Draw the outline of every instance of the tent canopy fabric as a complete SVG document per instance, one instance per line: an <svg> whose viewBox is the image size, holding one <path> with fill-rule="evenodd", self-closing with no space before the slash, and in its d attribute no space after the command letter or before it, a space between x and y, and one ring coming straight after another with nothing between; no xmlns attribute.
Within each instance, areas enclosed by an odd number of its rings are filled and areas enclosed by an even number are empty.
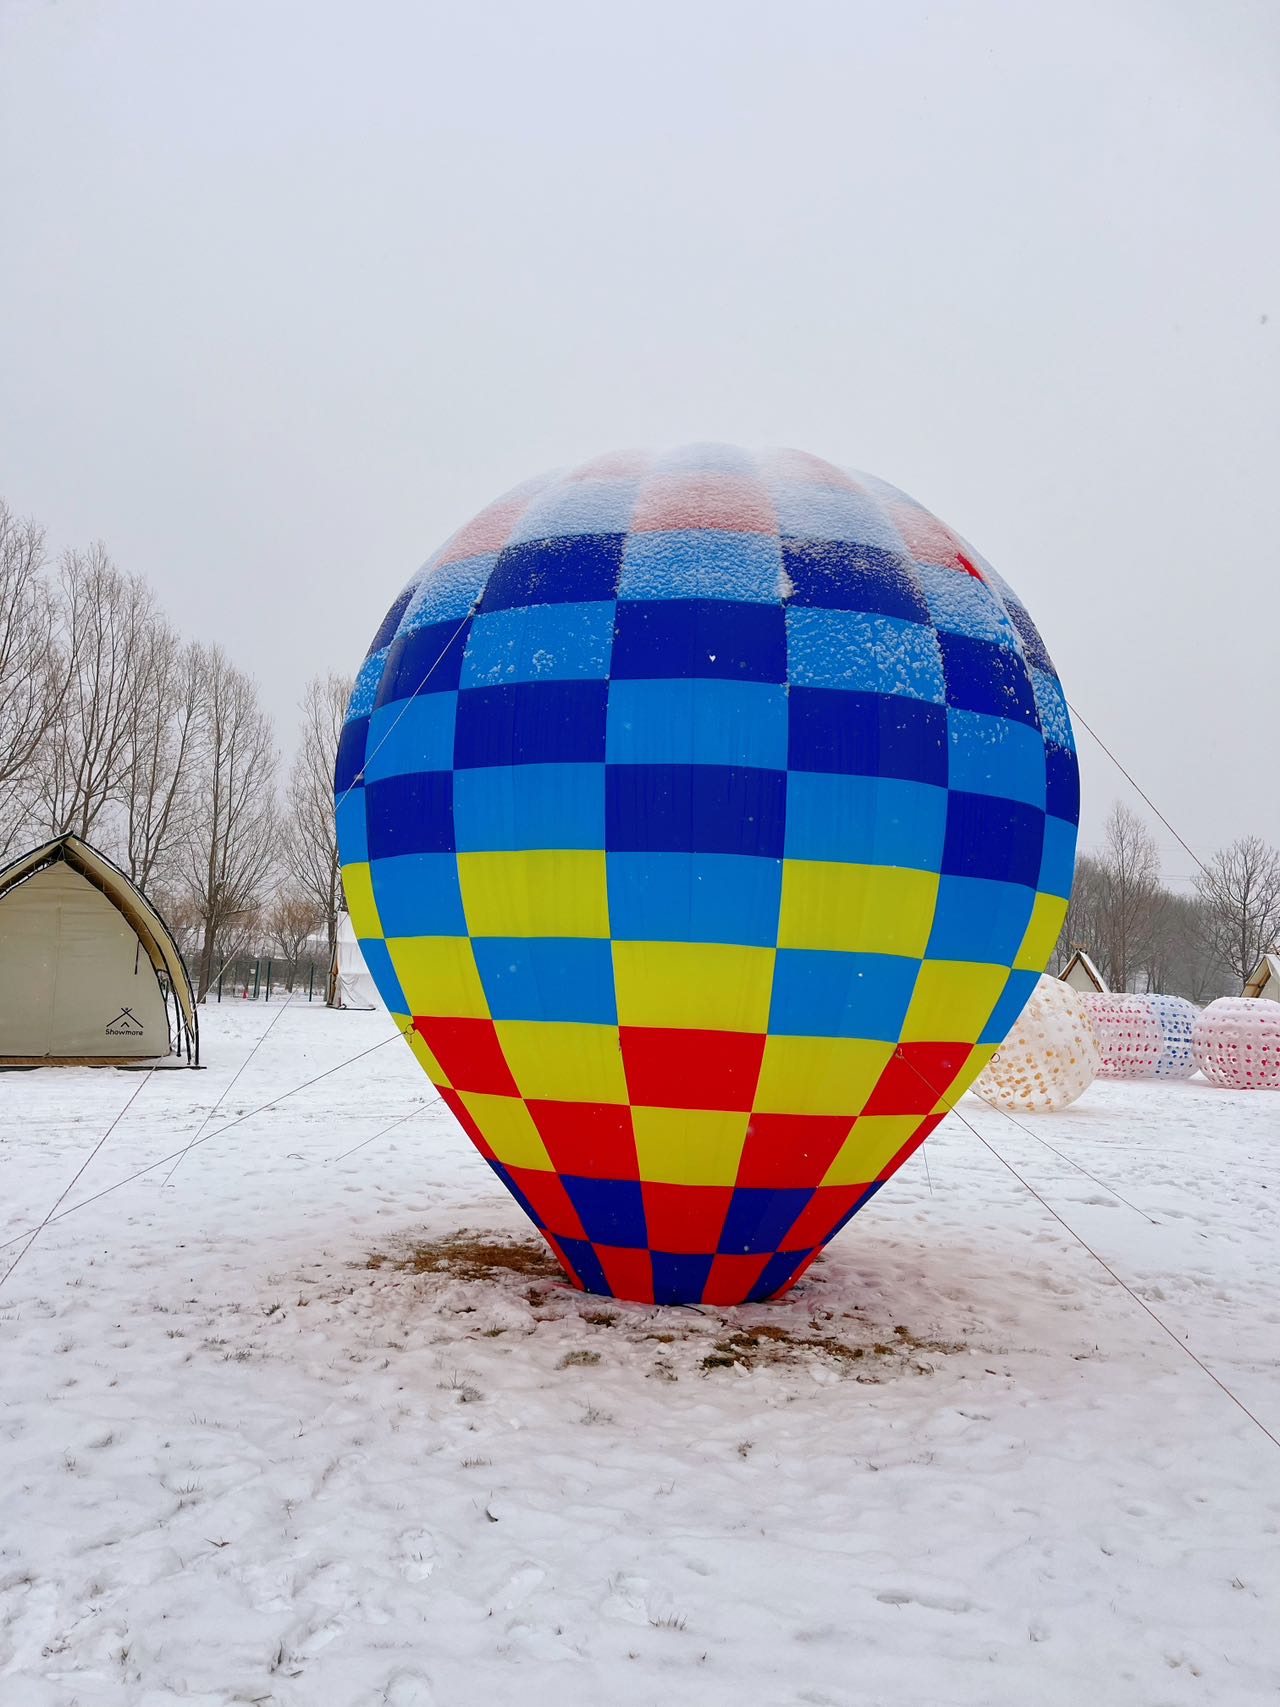
<svg viewBox="0 0 1280 1707"><path fill-rule="evenodd" d="M1082 949L1076 949L1059 976L1062 981L1082 993L1109 993L1109 987L1089 955Z"/></svg>
<svg viewBox="0 0 1280 1707"><path fill-rule="evenodd" d="M1243 992L1244 996L1280 1001L1280 944L1264 954L1245 982Z"/></svg>
<svg viewBox="0 0 1280 1707"><path fill-rule="evenodd" d="M333 975L337 1004L340 1008L370 1010L382 1006L374 981L369 973L349 913L341 913L337 927Z"/></svg>
<svg viewBox="0 0 1280 1707"><path fill-rule="evenodd" d="M0 870L0 1059L109 1060L154 1057L176 1052L198 1065L198 1021L190 979L175 940L158 912L124 872L77 836L69 834L43 844ZM168 1002L172 998L176 1026L170 1028Z"/></svg>

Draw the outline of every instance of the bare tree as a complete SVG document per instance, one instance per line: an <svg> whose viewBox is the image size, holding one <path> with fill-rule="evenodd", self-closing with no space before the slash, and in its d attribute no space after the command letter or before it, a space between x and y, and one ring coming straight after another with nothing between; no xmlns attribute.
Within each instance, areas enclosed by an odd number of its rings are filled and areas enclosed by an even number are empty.
<svg viewBox="0 0 1280 1707"><path fill-rule="evenodd" d="M119 572L99 543L86 552L70 552L63 558L61 578L66 627L72 641L67 661L67 689L59 708L59 716L44 746L40 785L42 813L52 834L72 831L87 839L109 804L117 798L129 757L137 691L156 618L153 594L142 579Z"/></svg>
<svg viewBox="0 0 1280 1707"><path fill-rule="evenodd" d="M140 649L121 787L125 860L131 878L145 891L154 881L171 880L179 848L191 829L196 797L192 768L202 711L202 657L194 644L184 645L166 622L154 621Z"/></svg>
<svg viewBox="0 0 1280 1707"><path fill-rule="evenodd" d="M286 990L293 991L299 965L310 939L321 931L325 923L322 913L310 896L295 893L281 893L265 910L263 921L273 953L285 964Z"/></svg>
<svg viewBox="0 0 1280 1707"><path fill-rule="evenodd" d="M1106 823L1103 853L1100 860L1101 876L1099 944L1104 960L1104 972L1113 990L1126 990L1147 961L1164 891L1161 886L1158 847L1144 821L1120 801L1116 803Z"/></svg>
<svg viewBox="0 0 1280 1707"><path fill-rule="evenodd" d="M185 856L187 887L200 921L200 947L197 972L197 998L203 1000L218 971L219 959L235 952L262 899L271 867L276 819L275 781L276 753L270 723L259 702L255 682L232 667L220 647L199 648L196 663L203 693L195 767L199 809L187 838Z"/></svg>
<svg viewBox="0 0 1280 1707"><path fill-rule="evenodd" d="M1218 958L1207 948L1204 929L1204 904L1198 896L1163 892L1157 909L1145 966L1147 988L1154 993L1170 993L1185 996L1200 1006L1229 990L1230 980Z"/></svg>
<svg viewBox="0 0 1280 1707"><path fill-rule="evenodd" d="M194 965L203 939L202 923L198 906L187 887L169 888L161 883L153 883L149 897L157 907L174 937L187 966Z"/></svg>
<svg viewBox="0 0 1280 1707"><path fill-rule="evenodd" d="M0 499L0 854L6 851L24 825L30 801L30 773L33 762L57 720L65 691L66 673L61 667L58 607L44 574L45 556L43 531L32 521L20 521Z"/></svg>
<svg viewBox="0 0 1280 1707"><path fill-rule="evenodd" d="M1195 876L1195 887L1203 905L1201 921L1206 944L1211 952L1242 986L1264 952L1280 937L1280 852L1252 834L1215 853L1208 866Z"/></svg>
<svg viewBox="0 0 1280 1707"><path fill-rule="evenodd" d="M1068 910L1057 944L1053 963L1055 972L1061 972L1076 949L1083 949L1092 957L1100 955L1105 878L1102 861L1093 855L1082 852L1077 859Z"/></svg>
<svg viewBox="0 0 1280 1707"><path fill-rule="evenodd" d="M338 743L353 685L350 679L331 675L312 679L304 695L301 739L288 784L289 828L283 856L300 895L312 903L327 934L330 966L334 959L338 918L343 902L334 808L333 781ZM331 987L328 999L331 1006L337 997Z"/></svg>

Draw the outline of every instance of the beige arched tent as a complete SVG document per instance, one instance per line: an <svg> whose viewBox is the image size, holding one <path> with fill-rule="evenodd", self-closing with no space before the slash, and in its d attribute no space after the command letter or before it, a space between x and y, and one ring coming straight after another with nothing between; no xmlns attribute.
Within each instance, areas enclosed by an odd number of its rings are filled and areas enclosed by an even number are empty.
<svg viewBox="0 0 1280 1707"><path fill-rule="evenodd" d="M1059 979L1081 993L1087 994L1108 992L1109 987L1089 955L1082 949L1077 948L1059 975Z"/></svg>
<svg viewBox="0 0 1280 1707"><path fill-rule="evenodd" d="M198 1023L191 984L178 947L161 916L123 871L78 837L68 834L38 847L0 871L0 1064L68 1062L106 1064L177 1054L198 1065Z"/></svg>
<svg viewBox="0 0 1280 1707"><path fill-rule="evenodd" d="M1270 951L1264 954L1245 982L1243 992L1244 996L1280 1001L1280 944L1276 944Z"/></svg>

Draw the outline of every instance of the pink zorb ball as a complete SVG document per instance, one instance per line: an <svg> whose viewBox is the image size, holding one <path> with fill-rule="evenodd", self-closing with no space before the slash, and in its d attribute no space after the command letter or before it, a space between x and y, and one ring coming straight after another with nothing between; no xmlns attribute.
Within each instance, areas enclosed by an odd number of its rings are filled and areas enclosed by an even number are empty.
<svg viewBox="0 0 1280 1707"><path fill-rule="evenodd" d="M1212 1002L1196 1019L1193 1034L1193 1050L1197 1067L1211 1084L1230 1089L1280 1089L1280 1003L1260 998L1224 997Z"/></svg>
<svg viewBox="0 0 1280 1707"><path fill-rule="evenodd" d="M1107 1079L1141 1079L1155 1076L1164 1048L1160 1026L1149 1000L1142 996L1117 992L1087 993L1084 999L1093 1025L1101 1061L1097 1076Z"/></svg>

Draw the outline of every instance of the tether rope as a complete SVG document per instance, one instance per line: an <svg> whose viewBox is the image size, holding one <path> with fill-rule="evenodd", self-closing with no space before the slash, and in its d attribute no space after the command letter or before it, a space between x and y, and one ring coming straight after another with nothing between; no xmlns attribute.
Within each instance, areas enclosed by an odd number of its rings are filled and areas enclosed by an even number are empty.
<svg viewBox="0 0 1280 1707"><path fill-rule="evenodd" d="M234 1075L205 1114L192 1139L174 1162L162 1184L163 1188L169 1186L177 1169L198 1140L205 1127L217 1112L225 1099L249 1065L283 1013L290 1005L293 999L291 994L273 1016Z"/></svg>
<svg viewBox="0 0 1280 1707"><path fill-rule="evenodd" d="M347 1158L392 1130L402 1124L424 1108L428 1108L441 1100L438 1096L432 1101L409 1110L348 1150L324 1159L323 1165L330 1165Z"/></svg>
<svg viewBox="0 0 1280 1707"><path fill-rule="evenodd" d="M371 1054L400 1036L401 1032L394 1032L377 1043L256 1108L209 1132L195 1142L154 1160L100 1191L67 1207L59 1213L51 1213L36 1230L37 1234L44 1225L58 1222L73 1213L105 1197L182 1155L184 1151L207 1143L262 1113L272 1108ZM25 1231L0 1242L0 1251L28 1237Z"/></svg>
<svg viewBox="0 0 1280 1707"><path fill-rule="evenodd" d="M1073 704L1068 701L1068 707L1072 715L1093 739L1182 848L1206 876L1211 876L1209 869L1174 827L1169 820L1141 787L1136 780Z"/></svg>
<svg viewBox="0 0 1280 1707"><path fill-rule="evenodd" d="M444 647L412 692L400 705L400 709L372 750L366 753L361 765L335 805L335 811L342 806L351 792L364 776L368 766L394 731L400 721L448 652L463 629L476 612L478 600L473 603L451 634Z"/></svg>
<svg viewBox="0 0 1280 1707"><path fill-rule="evenodd" d="M1040 1143L1053 1154L1121 1202L1153 1226L1162 1225L1149 1214L1079 1163L1018 1120L1010 1111L999 1104L987 1102L986 1098L975 1092L986 1106L1001 1114L1025 1135Z"/></svg>
<svg viewBox="0 0 1280 1707"><path fill-rule="evenodd" d="M124 1105L114 1117L106 1130L83 1161L43 1219L30 1233L4 1242L1 1249L26 1237L26 1242L0 1277L0 1289L6 1283L41 1233L54 1219L59 1218L56 1213L79 1179L102 1149L113 1132L132 1106L137 1097L158 1069L154 1065L140 1081Z"/></svg>
<svg viewBox="0 0 1280 1707"><path fill-rule="evenodd" d="M1028 1192L1104 1271L1150 1318L1169 1338L1273 1444L1280 1448L1280 1439L1261 1420L1116 1271L1019 1172L961 1112L956 1104L942 1094L939 1099ZM898 1048L897 1054L933 1093L935 1089Z"/></svg>

